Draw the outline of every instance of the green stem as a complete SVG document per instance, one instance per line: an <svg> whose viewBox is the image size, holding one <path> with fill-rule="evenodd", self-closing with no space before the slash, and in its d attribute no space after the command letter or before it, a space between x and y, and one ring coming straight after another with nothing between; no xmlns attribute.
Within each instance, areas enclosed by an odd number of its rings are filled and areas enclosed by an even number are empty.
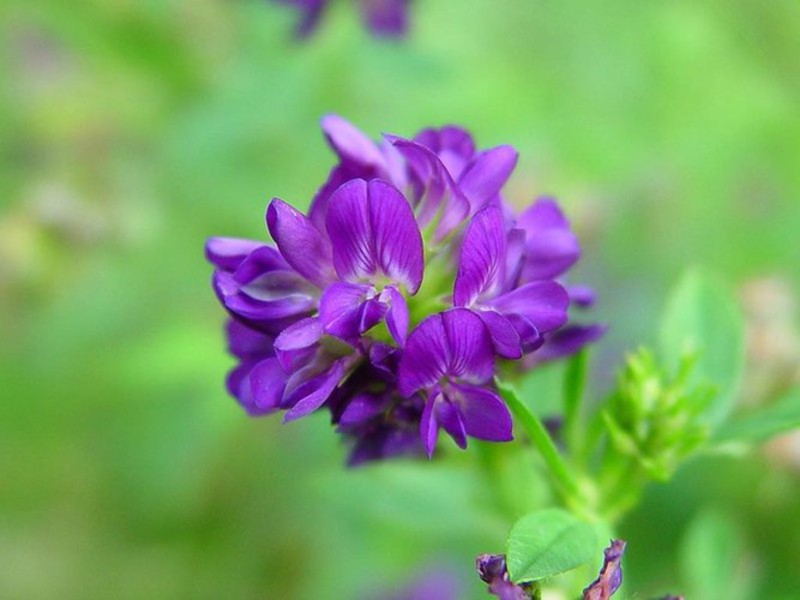
<svg viewBox="0 0 800 600"><path fill-rule="evenodd" d="M583 496L581 488L574 474L559 452L541 421L518 397L514 390L500 381L496 381L497 387L508 405L516 420L520 424L539 451L565 500L568 504L573 505L583 506Z"/></svg>
<svg viewBox="0 0 800 600"><path fill-rule="evenodd" d="M581 414L589 364L587 351L584 349L571 358L567 364L567 369L564 379L564 414L563 437L568 448L574 457L579 451L579 442L582 438L582 427Z"/></svg>

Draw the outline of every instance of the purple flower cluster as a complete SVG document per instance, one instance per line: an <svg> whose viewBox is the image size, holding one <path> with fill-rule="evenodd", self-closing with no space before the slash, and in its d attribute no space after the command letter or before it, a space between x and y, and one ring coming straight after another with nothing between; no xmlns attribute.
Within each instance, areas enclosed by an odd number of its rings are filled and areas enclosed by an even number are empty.
<svg viewBox="0 0 800 600"><path fill-rule="evenodd" d="M365 25L373 34L379 37L400 37L406 33L408 26L408 5L411 0L358 0L360 11ZM295 7L301 14L296 30L297 37L306 37L315 32L323 15L329 4L329 0L274 0L277 2Z"/></svg>
<svg viewBox="0 0 800 600"><path fill-rule="evenodd" d="M212 285L231 318L228 328L229 346L240 363L228 376L228 389L252 416L284 410L287 422L327 406L337 429L352 442L351 464L424 449L431 456L442 428L463 448L469 437L494 441L512 440L512 422L508 409L493 387L496 360L553 359L573 352L602 335L602 327L567 325L569 304L591 304L591 294L582 288L564 288L563 275L580 257L579 243L554 200L541 199L517 216L500 193L516 165L517 153L509 145L478 151L469 132L453 126L424 130L411 140L388 135L378 144L342 118L330 114L322 120L322 129L339 160L312 202L307 216L278 198L270 203L265 220L275 245L232 238L211 238L205 253L216 268Z"/></svg>

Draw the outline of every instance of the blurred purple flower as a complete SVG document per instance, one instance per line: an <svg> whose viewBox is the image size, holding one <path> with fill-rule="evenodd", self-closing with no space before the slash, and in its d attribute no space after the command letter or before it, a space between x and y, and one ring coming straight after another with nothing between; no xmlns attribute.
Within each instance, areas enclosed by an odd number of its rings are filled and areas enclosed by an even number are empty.
<svg viewBox="0 0 800 600"><path fill-rule="evenodd" d="M461 597L461 587L455 574L445 567L438 566L432 569L399 591L381 591L376 594L370 594L365 597L371 600L456 600Z"/></svg>
<svg viewBox="0 0 800 600"><path fill-rule="evenodd" d="M375 36L389 38L400 37L406 34L408 27L408 5L411 0L358 0L360 12L365 25ZM279 3L295 7L300 13L300 18L296 30L297 36L302 38L307 37L315 32L328 5L330 0L273 0Z"/></svg>
<svg viewBox="0 0 800 600"><path fill-rule="evenodd" d="M322 131L339 159L305 215L278 198L270 203L265 220L275 245L232 238L211 238L206 245L206 256L215 267L212 286L232 320L228 328L230 350L240 362L228 376L228 388L248 413L256 416L284 409L288 421L328 406L338 430L351 443L351 464L424 450L431 456L442 428L463 448L469 436L490 441L510 441L512 425L508 409L492 387L495 358L519 360L525 365L570 354L602 335L603 327L567 324L569 306L586 307L594 301L592 290L579 286L565 287L563 277L580 255L578 243L559 207L550 199L541 200L516 217L500 194L516 163L518 153L507 145L478 151L469 132L454 126L424 130L411 140L391 135L378 144L342 118L331 114L322 119Z"/></svg>
<svg viewBox="0 0 800 600"><path fill-rule="evenodd" d="M622 573L621 562L626 546L626 542L621 540L612 540L608 548L604 549L604 562L597 579L592 582L583 592L583 596L584 600L608 600L620 588L622 581Z"/></svg>
<svg viewBox="0 0 800 600"><path fill-rule="evenodd" d="M532 596L531 592L530 585L524 584L517 585L511 582L510 578L506 565L505 555L498 555L484 554L477 557L476 562L476 567L481 580L489 585L488 592L501 600L530 600Z"/></svg>

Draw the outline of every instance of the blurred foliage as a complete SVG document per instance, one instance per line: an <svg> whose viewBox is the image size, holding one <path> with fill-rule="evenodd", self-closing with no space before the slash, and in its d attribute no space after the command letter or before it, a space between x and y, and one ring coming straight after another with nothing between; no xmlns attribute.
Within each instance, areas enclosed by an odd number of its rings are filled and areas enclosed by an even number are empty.
<svg viewBox="0 0 800 600"><path fill-rule="evenodd" d="M403 43L374 42L339 2L317 37L302 45L291 40L292 12L260 0L38 0L5 0L0 6L0 385L0 598L313 598L347 598L410 581L434 560L451 565L477 598L485 592L471 569L475 554L501 550L508 525L471 471L476 453L447 453L448 466L424 463L342 472L344 451L322 416L284 427L275 419L247 420L223 391L224 355L221 314L210 291L201 243L211 234L263 237L265 204L273 194L302 207L322 181L333 160L316 126L322 113L339 112L370 132L412 133L425 125L455 122L472 128L482 146L512 142L522 153L509 195L520 204L543 192L559 195L585 243L580 279L598 288L602 316L613 328L598 352L597 386L608 385L622 349L651 341L664 292L687 264L712 267L736 285L767 274L798 295L800 254L800 5L794 0L675 0L668 2L569 0L558 2L451 0L414 1L413 34ZM669 484L653 489L620 531L629 541L625 587L644 596L676 589L679 531L712 547L726 525L696 525L695 514L704 506L723 506L750 561L752 598L796 598L800 521L798 457L779 449L767 454L700 458ZM475 507L483 507L480 528L474 529ZM769 403L768 394L739 401ZM685 577L702 576L700 565Z"/></svg>

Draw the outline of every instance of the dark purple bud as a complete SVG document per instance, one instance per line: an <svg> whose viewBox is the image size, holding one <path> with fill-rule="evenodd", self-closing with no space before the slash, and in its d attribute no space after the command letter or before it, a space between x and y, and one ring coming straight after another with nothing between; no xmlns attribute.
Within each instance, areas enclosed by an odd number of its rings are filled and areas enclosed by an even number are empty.
<svg viewBox="0 0 800 600"><path fill-rule="evenodd" d="M506 566L505 555L482 554L476 558L476 568L482 581L488 584L488 592L501 600L528 600L532 599L531 586L527 584L517 585L511 582Z"/></svg>
<svg viewBox="0 0 800 600"><path fill-rule="evenodd" d="M609 547L604 550L604 562L597 579L590 584L583 592L583 600L608 600L619 588L622 582L622 577L621 560L625 550L626 542L621 540L612 540Z"/></svg>

